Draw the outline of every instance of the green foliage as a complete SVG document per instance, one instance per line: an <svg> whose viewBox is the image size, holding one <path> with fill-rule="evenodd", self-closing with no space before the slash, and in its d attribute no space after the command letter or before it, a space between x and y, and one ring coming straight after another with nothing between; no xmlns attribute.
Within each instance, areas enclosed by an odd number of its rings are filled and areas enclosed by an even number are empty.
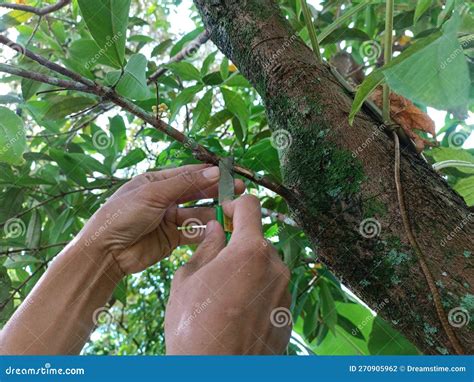
<svg viewBox="0 0 474 382"><path fill-rule="evenodd" d="M0 324L4 324L38 281L48 264L79 231L96 210L119 187L138 173L196 162L191 152L128 113L112 106L107 100L10 76L2 76L0 80L10 90L0 100L0 133ZM252 86L210 42L197 52L188 52L182 61L166 64L204 30L199 21L192 31L182 36L171 33L168 16L171 9L182 1L119 0L80 1L57 12L58 19L39 20L30 13L11 11L0 18L0 30L15 28L19 42L40 54L100 84L114 85L117 92L148 112L156 114L218 155L233 155L237 162L257 172L281 181L280 161L272 140L265 110ZM413 354L418 351L387 323L354 299L311 250L308 240L300 229L271 218L264 218L264 233L275 245L292 272L291 285L294 331L301 339L305 351L318 354ZM398 44L408 30L414 35L389 66L374 70L361 87L355 98L351 119L375 86L386 80L397 91L419 103L449 109L466 105L466 89L470 83L465 56L473 53L457 40L469 20L464 12L453 14L454 1L448 1L444 9L428 0L396 2L395 37ZM84 350L84 354L161 354L165 352L163 333L164 313L171 280L176 269L187 261L194 248L182 246L168 259L137 275L130 276L117 287L108 305L112 320L98 327ZM362 44L370 40L379 44L383 37L384 1L347 2L342 10L335 1L322 1L323 11L313 15L315 29L324 51L320 54L327 60L341 48L350 49L358 65L371 69L379 57L364 58ZM473 163L474 152L460 148L472 131L455 110L449 110L440 146L425 153L432 163L454 160ZM453 166L438 170L469 204L474 205L472 168ZM299 0L280 0L281 9L299 34L310 43ZM283 200L246 181L247 189L261 198L264 207L282 214L290 214ZM48 70L19 55L9 59L9 63L41 74L52 74ZM433 72L457 47L462 49L440 73ZM3 235L5 223L14 218L20 229L9 235ZM161 67L168 69L155 83L147 84L147 77ZM329 177L331 189L322 191L336 194L352 184L339 185ZM337 167L333 176L346 173L349 169ZM289 352L300 352L293 342ZM341 167L353 159L341 158ZM19 252L5 256L7 250Z"/></svg>

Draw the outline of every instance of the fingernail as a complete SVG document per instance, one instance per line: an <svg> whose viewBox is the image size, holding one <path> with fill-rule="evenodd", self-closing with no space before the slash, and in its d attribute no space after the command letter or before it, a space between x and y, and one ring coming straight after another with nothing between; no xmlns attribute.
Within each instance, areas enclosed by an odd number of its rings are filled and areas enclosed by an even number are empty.
<svg viewBox="0 0 474 382"><path fill-rule="evenodd" d="M208 179L215 179L219 177L220 172L218 167L214 166L209 168L208 168L203 171L203 176Z"/></svg>
<svg viewBox="0 0 474 382"><path fill-rule="evenodd" d="M206 235L207 235L211 234L214 230L216 226L216 224L220 224L215 220L212 220L208 222L206 226L206 232L205 230Z"/></svg>

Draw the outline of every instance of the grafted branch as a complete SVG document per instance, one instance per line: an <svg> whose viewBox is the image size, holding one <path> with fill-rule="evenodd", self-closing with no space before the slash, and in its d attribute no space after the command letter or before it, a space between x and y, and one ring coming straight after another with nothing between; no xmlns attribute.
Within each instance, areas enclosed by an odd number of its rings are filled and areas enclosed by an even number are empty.
<svg viewBox="0 0 474 382"><path fill-rule="evenodd" d="M126 98L121 96L112 88L98 84L36 54L29 50L19 46L5 36L0 35L0 43L6 45L54 72L61 74L70 78L78 83L73 83L57 82L57 85L67 89L78 90L78 85L83 84L85 87L79 86L80 91L91 93L111 102L141 119L166 135L179 142L184 146L192 151L194 157L203 162L217 165L220 159L217 155L165 122L154 115L147 112L131 101ZM288 200L293 200L294 196L292 192L281 184L275 182L266 176L262 176L247 168L235 164L234 169L236 173L262 186L267 188ZM36 78L39 82L50 83L44 81L60 81L59 79L43 78L37 75ZM32 78L32 74L22 70L17 72L17 75L28 78ZM11 72L11 66L7 65L7 67L0 67L0 71Z"/></svg>

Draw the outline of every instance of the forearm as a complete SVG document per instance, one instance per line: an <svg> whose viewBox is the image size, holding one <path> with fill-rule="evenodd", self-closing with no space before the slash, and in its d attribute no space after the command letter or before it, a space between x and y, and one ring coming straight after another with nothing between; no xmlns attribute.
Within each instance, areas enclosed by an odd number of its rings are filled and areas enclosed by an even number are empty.
<svg viewBox="0 0 474 382"><path fill-rule="evenodd" d="M75 354L79 353L89 336L94 325L93 316L95 311L106 304L121 277L121 271L112 257L96 252L78 243L74 246L70 245L56 257L46 272L0 333L0 354Z"/></svg>

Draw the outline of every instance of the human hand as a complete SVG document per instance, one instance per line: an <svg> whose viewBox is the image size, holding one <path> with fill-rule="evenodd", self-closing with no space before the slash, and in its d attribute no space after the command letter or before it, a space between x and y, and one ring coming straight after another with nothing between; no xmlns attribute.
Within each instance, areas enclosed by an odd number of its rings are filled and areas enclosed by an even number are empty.
<svg viewBox="0 0 474 382"><path fill-rule="evenodd" d="M94 214L74 241L74 245L81 245L86 249L92 249L101 256L106 255L113 256L124 274L136 273L145 269L167 256L179 245L198 243L203 239L203 234L189 235L176 229L190 219L206 224L215 214L213 208L177 208L177 204L200 199L217 197L219 173L218 167L205 165L189 165L178 168L146 173L137 176L123 186ZM244 189L242 180L236 180L236 193L242 193Z"/></svg>
<svg viewBox="0 0 474 382"><path fill-rule="evenodd" d="M215 221L211 221L207 224L205 238L189 262L175 273L165 317L165 334L167 354L282 354L288 343L291 331L291 316L288 309L291 299L288 287L291 273L278 256L276 251L264 238L262 234L260 205L258 199L248 194L224 206L224 212L233 219L234 230L229 244L225 247L225 235L221 226ZM286 323L281 321L281 314L286 314Z"/></svg>

